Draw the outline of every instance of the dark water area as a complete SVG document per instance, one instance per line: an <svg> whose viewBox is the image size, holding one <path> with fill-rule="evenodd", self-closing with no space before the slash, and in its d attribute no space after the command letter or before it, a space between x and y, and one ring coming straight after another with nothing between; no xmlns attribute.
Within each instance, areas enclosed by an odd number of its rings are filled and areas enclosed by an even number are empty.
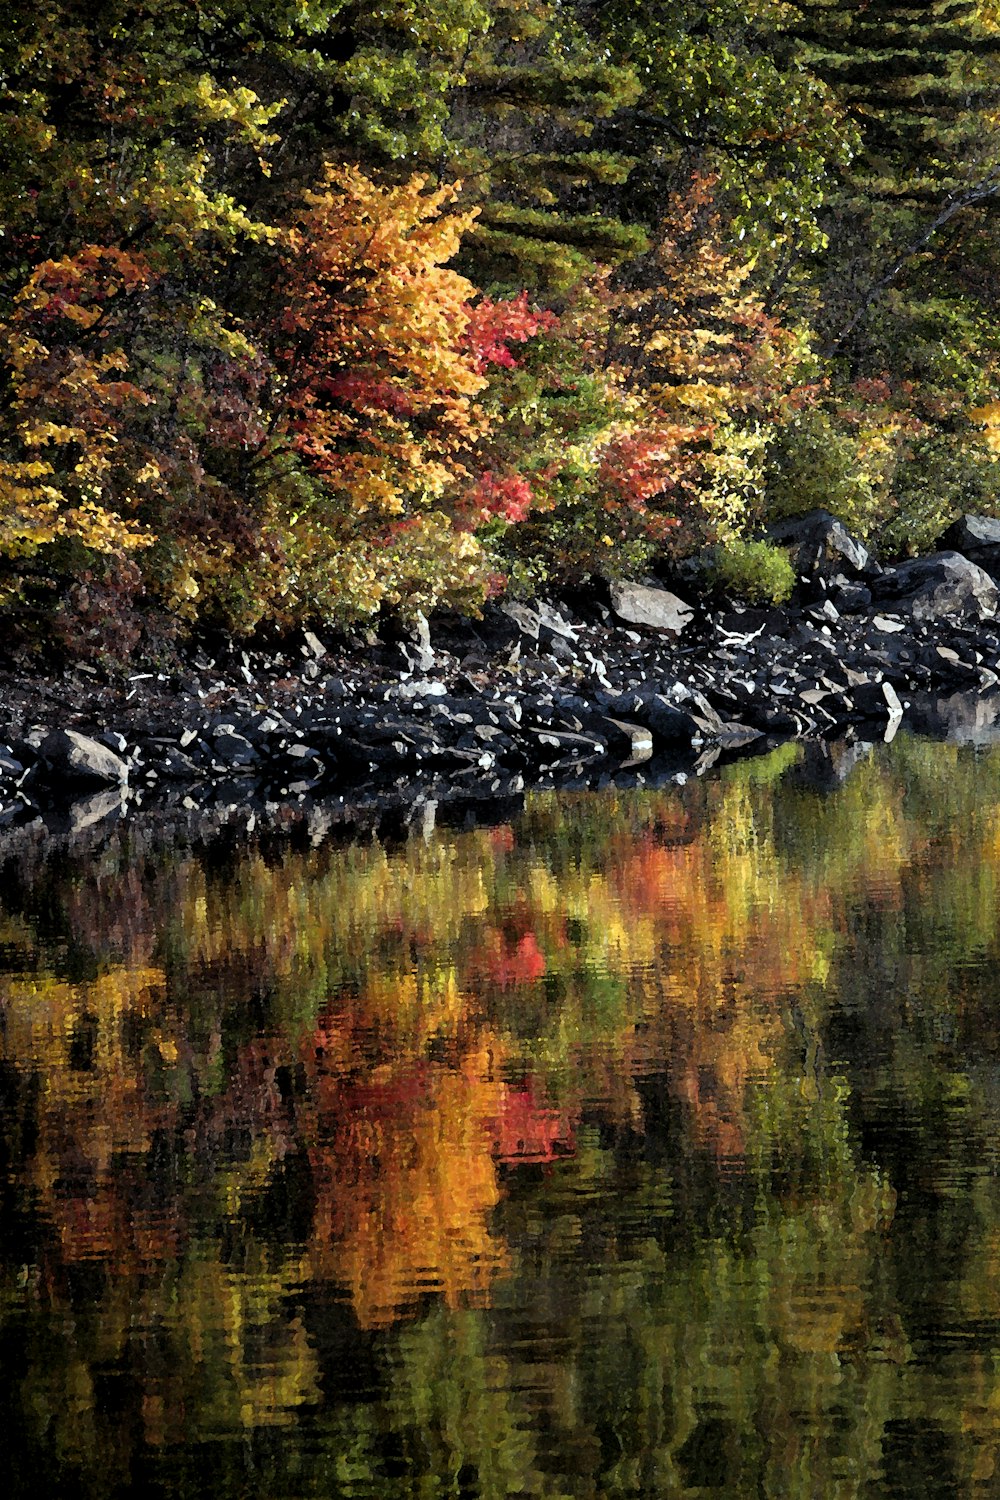
<svg viewBox="0 0 1000 1500"><path fill-rule="evenodd" d="M26 848L4 868L0 894L0 1388L5 1496L420 1497L938 1497L1000 1494L1000 753L900 737L847 765L795 746L668 791L535 795L510 825L455 832L421 824L406 840L166 847L124 824L93 854Z"/></svg>

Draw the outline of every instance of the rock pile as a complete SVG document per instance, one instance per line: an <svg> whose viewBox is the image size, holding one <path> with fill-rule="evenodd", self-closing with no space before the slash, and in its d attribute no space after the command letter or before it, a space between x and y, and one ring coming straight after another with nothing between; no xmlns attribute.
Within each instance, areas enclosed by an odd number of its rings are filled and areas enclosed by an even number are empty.
<svg viewBox="0 0 1000 1500"><path fill-rule="evenodd" d="M652 583L614 585L606 595L492 605L479 622L442 616L393 639L338 647L308 632L283 652L197 653L180 674L136 673L116 684L85 668L42 684L0 679L0 822L32 817L60 798L85 797L88 817L107 816L127 798L170 797L194 808L225 800L326 801L373 788L428 797L444 786L483 796L506 796L535 783L595 784L622 771L654 778L697 774L723 756L762 750L783 738L886 737L907 714L917 728L983 741L1000 734L999 523L967 516L947 535L948 550L883 571L834 517L818 512L773 530L800 572L796 603L782 608L706 607Z"/></svg>

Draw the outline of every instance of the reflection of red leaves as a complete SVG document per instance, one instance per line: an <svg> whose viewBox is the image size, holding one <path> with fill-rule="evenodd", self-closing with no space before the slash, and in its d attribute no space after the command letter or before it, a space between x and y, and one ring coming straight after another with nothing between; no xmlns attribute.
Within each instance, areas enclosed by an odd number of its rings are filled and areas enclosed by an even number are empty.
<svg viewBox="0 0 1000 1500"><path fill-rule="evenodd" d="M496 1125L494 1157L498 1162L510 1164L521 1162L547 1162L571 1155L575 1149L572 1122L564 1112L541 1104L530 1088L518 1092L505 1088Z"/></svg>
<svg viewBox="0 0 1000 1500"><path fill-rule="evenodd" d="M529 931L516 940L501 932L491 933L487 950L481 952L475 965L488 983L502 990L533 983L543 976L547 968L546 958L539 948L535 932Z"/></svg>

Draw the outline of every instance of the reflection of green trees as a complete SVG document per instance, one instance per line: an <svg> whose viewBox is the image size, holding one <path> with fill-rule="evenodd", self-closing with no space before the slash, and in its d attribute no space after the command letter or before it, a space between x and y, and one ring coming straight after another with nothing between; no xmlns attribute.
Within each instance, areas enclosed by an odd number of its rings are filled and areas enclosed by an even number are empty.
<svg viewBox="0 0 1000 1500"><path fill-rule="evenodd" d="M794 746L679 791L533 797L516 826L379 845L205 855L145 847L141 833L121 832L96 861L39 861L4 886L0 1145L6 1165L0 1284L24 1476L76 1470L82 1494L107 1495L145 1464L177 1493L201 1493L206 1475L193 1455L210 1449L213 1494L437 1495L889 1495L889 1456L916 1494L921 1464L949 1494L990 1482L1000 1393L1000 1129L994 978L1000 850L1000 757L903 739L862 759L842 786Z"/></svg>

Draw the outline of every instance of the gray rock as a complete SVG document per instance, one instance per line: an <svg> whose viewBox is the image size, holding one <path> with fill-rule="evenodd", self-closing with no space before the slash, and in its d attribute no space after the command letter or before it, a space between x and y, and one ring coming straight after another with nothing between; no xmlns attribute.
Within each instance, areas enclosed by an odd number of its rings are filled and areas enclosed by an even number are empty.
<svg viewBox="0 0 1000 1500"><path fill-rule="evenodd" d="M433 669L436 663L436 655L432 647L429 623L425 615L419 610L412 620L404 625L405 637L399 646L400 653L409 669L416 672L425 673Z"/></svg>
<svg viewBox="0 0 1000 1500"><path fill-rule="evenodd" d="M965 514L950 526L940 539L939 546L942 550L954 550L976 562L993 576L1000 572L1000 519L975 515Z"/></svg>
<svg viewBox="0 0 1000 1500"><path fill-rule="evenodd" d="M498 607L500 614L513 624L521 634L531 640L538 641L541 623L541 619L537 610L520 601L506 601Z"/></svg>
<svg viewBox="0 0 1000 1500"><path fill-rule="evenodd" d="M693 609L677 596L667 590L633 583L617 582L612 584L610 592L612 609L619 620L648 629L680 634L693 616Z"/></svg>
<svg viewBox="0 0 1000 1500"><path fill-rule="evenodd" d="M302 636L302 654L310 656L316 660L322 659L326 654L326 648L320 639L310 630L304 630Z"/></svg>
<svg viewBox="0 0 1000 1500"><path fill-rule="evenodd" d="M66 781L99 785L124 785L128 779L128 770L124 761L111 749L76 731L57 728L48 734L39 748L39 756L51 773Z"/></svg>
<svg viewBox="0 0 1000 1500"><path fill-rule="evenodd" d="M768 539L778 545L789 547L792 565L798 575L817 575L828 577L847 571L857 575L866 574L872 567L870 556L866 548L848 532L845 526L828 511L818 509L799 517L792 517L767 528Z"/></svg>
<svg viewBox="0 0 1000 1500"><path fill-rule="evenodd" d="M721 731L724 721L703 692L686 684L675 684L671 696L673 701L680 704L691 713L703 733L716 734Z"/></svg>
<svg viewBox="0 0 1000 1500"><path fill-rule="evenodd" d="M862 584L836 581L831 587L828 597L841 614L859 614L864 612L871 606L872 596L870 589Z"/></svg>
<svg viewBox="0 0 1000 1500"><path fill-rule="evenodd" d="M916 623L929 623L957 619L981 620L995 616L1000 598L996 585L986 571L958 552L946 551L923 558L916 558L886 572L876 583L876 598L893 600L896 612L905 613Z"/></svg>
<svg viewBox="0 0 1000 1500"><path fill-rule="evenodd" d="M874 629L884 634L893 634L903 632L906 627L904 622L899 619L879 614L874 614L871 623Z"/></svg>
<svg viewBox="0 0 1000 1500"><path fill-rule="evenodd" d="M575 662L577 654L569 640L560 633L553 631L542 623L539 634L539 648L557 661L568 662Z"/></svg>
<svg viewBox="0 0 1000 1500"><path fill-rule="evenodd" d="M157 763L157 768L162 776L169 780L186 781L198 779L203 775L203 768L199 766L182 750L172 748L167 751Z"/></svg>
<svg viewBox="0 0 1000 1500"><path fill-rule="evenodd" d="M579 638L579 630L568 621L559 610L545 601L537 600L534 605L540 624L540 639L545 631L560 636L569 641L576 642Z"/></svg>
<svg viewBox="0 0 1000 1500"><path fill-rule="evenodd" d="M445 697L447 690L445 684L439 681L425 678L421 678L401 683L396 690L396 695L403 700L413 700L440 697Z"/></svg>
<svg viewBox="0 0 1000 1500"><path fill-rule="evenodd" d="M238 766L253 765L258 759L258 753L247 738L228 726L219 729L213 734L212 748L216 757L229 765Z"/></svg>
<svg viewBox="0 0 1000 1500"><path fill-rule="evenodd" d="M789 709L780 707L769 707L763 705L754 710L751 716L756 727L769 734L780 735L795 735L799 729L799 720Z"/></svg>

